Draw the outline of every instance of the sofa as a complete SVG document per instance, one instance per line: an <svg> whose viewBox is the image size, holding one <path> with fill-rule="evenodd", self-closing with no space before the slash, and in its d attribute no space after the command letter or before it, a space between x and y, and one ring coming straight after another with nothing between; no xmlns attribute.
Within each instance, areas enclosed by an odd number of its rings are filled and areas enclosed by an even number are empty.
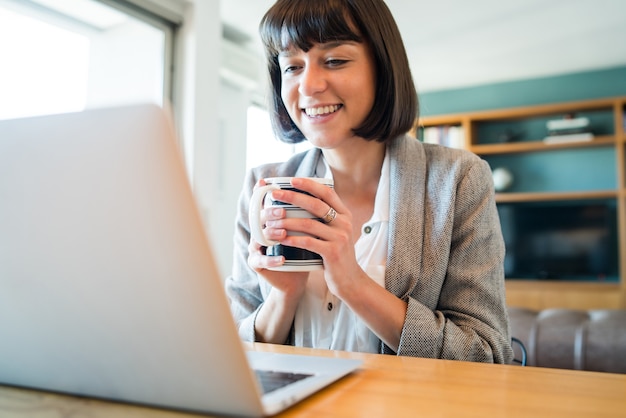
<svg viewBox="0 0 626 418"><path fill-rule="evenodd" d="M618 373L626 373L626 310L595 309L597 310L549 309L538 311L525 308L508 307L512 337L522 342L527 354L526 365L533 366ZM516 359L522 359L522 352L519 345L513 344Z"/></svg>

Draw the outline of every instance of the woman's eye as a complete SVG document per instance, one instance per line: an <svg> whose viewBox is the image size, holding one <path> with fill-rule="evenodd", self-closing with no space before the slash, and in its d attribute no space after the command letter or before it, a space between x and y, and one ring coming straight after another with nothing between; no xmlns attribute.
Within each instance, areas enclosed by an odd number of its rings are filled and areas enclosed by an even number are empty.
<svg viewBox="0 0 626 418"><path fill-rule="evenodd" d="M283 73L291 73L297 70L300 67L293 65L283 66Z"/></svg>
<svg viewBox="0 0 626 418"><path fill-rule="evenodd" d="M347 61L348 60L338 59L328 59L326 62L328 66L335 67L340 66L346 63Z"/></svg>

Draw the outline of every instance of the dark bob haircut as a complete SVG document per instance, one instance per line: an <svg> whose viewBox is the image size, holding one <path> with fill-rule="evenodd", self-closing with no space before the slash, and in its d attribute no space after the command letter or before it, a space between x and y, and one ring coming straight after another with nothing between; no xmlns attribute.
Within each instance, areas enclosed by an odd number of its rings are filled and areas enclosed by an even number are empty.
<svg viewBox="0 0 626 418"><path fill-rule="evenodd" d="M292 46L307 52L315 44L335 41L350 41L363 42L369 46L373 55L377 80L374 105L362 125L353 129L354 134L369 140L385 142L409 131L418 115L418 100L403 42L395 20L383 0L278 0L267 12L261 21L259 29L266 54L270 80L270 112L273 129L282 142L296 143L307 140L291 119L281 98L282 81L278 60L279 53Z"/></svg>

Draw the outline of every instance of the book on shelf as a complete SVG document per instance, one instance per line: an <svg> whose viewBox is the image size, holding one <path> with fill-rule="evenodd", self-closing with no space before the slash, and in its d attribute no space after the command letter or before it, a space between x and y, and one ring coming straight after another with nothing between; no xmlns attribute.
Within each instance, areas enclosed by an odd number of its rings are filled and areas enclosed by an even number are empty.
<svg viewBox="0 0 626 418"><path fill-rule="evenodd" d="M423 142L425 143L438 144L453 148L464 148L464 136L462 128L459 126L432 126L423 128Z"/></svg>
<svg viewBox="0 0 626 418"><path fill-rule="evenodd" d="M580 132L576 133L551 135L544 138L544 142L547 144L553 144L573 142L579 142L592 141L594 137L593 133L589 132Z"/></svg>
<svg viewBox="0 0 626 418"><path fill-rule="evenodd" d="M590 141L593 140L594 136L590 129L590 122L588 117L575 117L568 115L563 118L551 120L547 121L546 126L549 134L544 138L544 142L550 144Z"/></svg>
<svg viewBox="0 0 626 418"><path fill-rule="evenodd" d="M587 133L590 132L589 128L571 128L569 129L548 130L548 134L551 136L566 135L583 133Z"/></svg>
<svg viewBox="0 0 626 418"><path fill-rule="evenodd" d="M557 119L547 121L547 128L549 132L562 132L574 130L588 130L590 122L587 117L574 117L576 118L565 117L567 118Z"/></svg>

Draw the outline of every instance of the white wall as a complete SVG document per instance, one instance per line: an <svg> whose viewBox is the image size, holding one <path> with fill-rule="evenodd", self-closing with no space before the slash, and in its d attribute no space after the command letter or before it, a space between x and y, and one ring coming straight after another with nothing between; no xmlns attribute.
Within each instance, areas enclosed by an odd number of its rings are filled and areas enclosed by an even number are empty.
<svg viewBox="0 0 626 418"><path fill-rule="evenodd" d="M255 81L238 80L228 71L223 71L222 40L219 7L219 0L205 0L185 5L183 25L178 36L176 48L176 66L174 80L174 107L192 184L204 220L207 233L219 258L219 268L224 279L231 272L234 225L237 201L245 174L246 148L246 111L251 99ZM228 81L220 73L227 75Z"/></svg>
<svg viewBox="0 0 626 418"><path fill-rule="evenodd" d="M222 80L219 93L220 107L220 131L218 143L215 147L217 160L217 183L216 204L213 208L211 231L216 244L214 248L220 257L221 262L220 266L223 276L230 275L233 255L233 237L238 198L242 187L246 166L246 127L247 115L246 110L250 103L250 93L241 87Z"/></svg>

